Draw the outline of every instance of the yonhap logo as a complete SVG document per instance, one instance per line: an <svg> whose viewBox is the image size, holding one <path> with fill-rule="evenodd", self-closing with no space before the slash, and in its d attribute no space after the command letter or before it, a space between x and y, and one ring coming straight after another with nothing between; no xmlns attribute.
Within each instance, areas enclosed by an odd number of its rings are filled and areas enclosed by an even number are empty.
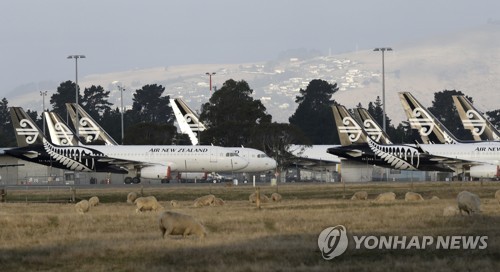
<svg viewBox="0 0 500 272"><path fill-rule="evenodd" d="M323 258L326 260L330 260L342 254L346 251L348 244L348 239L346 229L343 225L337 225L337 226L324 229L320 234L318 238L318 246L322 253Z"/></svg>

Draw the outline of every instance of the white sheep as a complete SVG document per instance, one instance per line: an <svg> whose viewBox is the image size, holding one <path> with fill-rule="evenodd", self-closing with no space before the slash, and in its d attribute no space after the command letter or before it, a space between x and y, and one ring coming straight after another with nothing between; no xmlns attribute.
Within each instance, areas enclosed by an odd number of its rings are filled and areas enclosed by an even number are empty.
<svg viewBox="0 0 500 272"><path fill-rule="evenodd" d="M133 204L135 200L136 200L138 196L136 192L130 192L129 194L128 192L127 199L127 203L132 204Z"/></svg>
<svg viewBox="0 0 500 272"><path fill-rule="evenodd" d="M275 202L279 202L283 199L282 198L281 194L274 192L276 193L272 193L271 196L271 200Z"/></svg>
<svg viewBox="0 0 500 272"><path fill-rule="evenodd" d="M136 212L149 211L157 211L163 208L154 196L150 196L146 197L141 197L137 198L134 202L136 205Z"/></svg>
<svg viewBox="0 0 500 272"><path fill-rule="evenodd" d="M421 195L421 194L413 192L407 192L405 195L405 201L422 201L424 200L422 196Z"/></svg>
<svg viewBox="0 0 500 272"><path fill-rule="evenodd" d="M87 200L82 200L75 204L75 208L78 213L83 214L89 211L90 207L89 201Z"/></svg>
<svg viewBox="0 0 500 272"><path fill-rule="evenodd" d="M183 235L183 237L190 235L196 235L200 238L205 238L206 234L205 227L196 220L191 216L184 214L177 213L169 211L164 211L159 217L159 226L162 233L162 237L164 238L168 235Z"/></svg>
<svg viewBox="0 0 500 272"><path fill-rule="evenodd" d="M207 206L213 205L213 203L215 200L215 196L213 195L204 195L206 196L202 196L196 199L195 200L193 204L194 207L198 207Z"/></svg>
<svg viewBox="0 0 500 272"><path fill-rule="evenodd" d="M375 200L375 202L386 202L393 201L397 198L396 197L395 193L391 192L387 192L379 194Z"/></svg>
<svg viewBox="0 0 500 272"><path fill-rule="evenodd" d="M457 202L459 210L462 215L462 211L467 212L468 215L481 213L480 212L480 199L477 195L467 191L463 191L458 194L457 198Z"/></svg>
<svg viewBox="0 0 500 272"><path fill-rule="evenodd" d="M91 207L93 207L99 205L100 202L98 197L96 196L91 197L89 200L88 200Z"/></svg>
<svg viewBox="0 0 500 272"><path fill-rule="evenodd" d="M352 197L351 196L351 200L367 200L368 196L368 193L365 191L359 191L355 193L354 193Z"/></svg>
<svg viewBox="0 0 500 272"><path fill-rule="evenodd" d="M436 201L434 200L439 200L441 199L437 196L432 196L430 200Z"/></svg>

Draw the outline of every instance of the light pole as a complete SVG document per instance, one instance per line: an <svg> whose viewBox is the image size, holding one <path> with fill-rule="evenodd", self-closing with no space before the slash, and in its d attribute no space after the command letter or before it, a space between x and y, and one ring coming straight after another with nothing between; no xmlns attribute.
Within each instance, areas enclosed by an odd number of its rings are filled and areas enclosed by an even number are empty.
<svg viewBox="0 0 500 272"><path fill-rule="evenodd" d="M43 114L45 111L45 96L47 95L47 91L40 91L40 95L42 96L42 112L43 128L43 133L45 136L45 121L44 114Z"/></svg>
<svg viewBox="0 0 500 272"><path fill-rule="evenodd" d="M75 79L76 103L77 108L76 113L76 122L75 126L76 134L77 139L79 140L79 125L78 108L79 104L78 100L79 96L78 77L78 59L81 58L85 58L85 56L83 55L70 55L66 58L71 59L75 59Z"/></svg>
<svg viewBox="0 0 500 272"><path fill-rule="evenodd" d="M211 97L212 87L212 75L213 75L217 74L215 72L209 73L211 72L206 72L206 75L210 76L209 77L209 85L210 95Z"/></svg>
<svg viewBox="0 0 500 272"><path fill-rule="evenodd" d="M120 101L121 99L121 143L123 146L124 142L124 116L123 99L123 93L126 89L123 87L119 85L116 87L119 89L121 96Z"/></svg>
<svg viewBox="0 0 500 272"><path fill-rule="evenodd" d="M392 51L393 49L389 47L382 47L380 48L376 48L372 51L381 51L382 53L382 90L383 98L382 96L383 110L383 131L386 132L386 112L385 107L386 109L385 92L385 70L384 55L385 51Z"/></svg>

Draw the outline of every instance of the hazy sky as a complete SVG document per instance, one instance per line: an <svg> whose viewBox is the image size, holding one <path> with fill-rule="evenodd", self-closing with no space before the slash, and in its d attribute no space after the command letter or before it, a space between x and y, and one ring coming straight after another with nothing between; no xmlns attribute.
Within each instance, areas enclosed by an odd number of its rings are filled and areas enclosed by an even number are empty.
<svg viewBox="0 0 500 272"><path fill-rule="evenodd" d="M98 73L181 64L216 63L237 63L272 60L285 50L302 48L318 50L325 53L339 53L395 44L462 30L485 24L489 20L499 20L500 0L477 1L467 0L357 0L347 1L325 0L257 0L248 1L228 0L140 0L8 0L0 2L0 98L5 96L19 85L48 80L59 82L70 79L74 81L74 61L66 58L69 54L84 54L87 58L79 62L79 76Z"/></svg>

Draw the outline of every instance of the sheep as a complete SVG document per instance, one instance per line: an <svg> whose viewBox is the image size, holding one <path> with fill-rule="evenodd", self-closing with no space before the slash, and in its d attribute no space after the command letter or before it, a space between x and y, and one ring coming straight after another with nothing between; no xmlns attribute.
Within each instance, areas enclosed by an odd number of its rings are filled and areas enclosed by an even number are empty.
<svg viewBox="0 0 500 272"><path fill-rule="evenodd" d="M445 208L444 208L443 212L443 216L447 217L454 216L459 214L459 209L455 206L449 206Z"/></svg>
<svg viewBox="0 0 500 272"><path fill-rule="evenodd" d="M212 202L212 206L223 206L225 204L224 200L223 200L220 198L215 198L213 204Z"/></svg>
<svg viewBox="0 0 500 272"><path fill-rule="evenodd" d="M82 200L75 204L75 208L78 213L83 214L89 211L90 207L89 201L87 200Z"/></svg>
<svg viewBox="0 0 500 272"><path fill-rule="evenodd" d="M500 190L497 190L495 193L495 198L498 202L500 205Z"/></svg>
<svg viewBox="0 0 500 272"><path fill-rule="evenodd" d="M178 208L182 206L180 202L179 204L179 202L175 200L171 200L170 203L171 206L175 208Z"/></svg>
<svg viewBox="0 0 500 272"><path fill-rule="evenodd" d="M269 202L269 198L265 195L266 194L260 193L260 199L261 203L265 203ZM252 193L249 197L249 201L252 203L255 203L256 201L256 193Z"/></svg>
<svg viewBox="0 0 500 272"><path fill-rule="evenodd" d="M96 196L91 197L89 200L88 200L91 207L97 206L99 203L99 198Z"/></svg>
<svg viewBox="0 0 500 272"><path fill-rule="evenodd" d="M193 206L195 207L208 206L213 205L213 203L215 200L215 196L213 195L207 195L200 197L196 199L195 200Z"/></svg>
<svg viewBox="0 0 500 272"><path fill-rule="evenodd" d="M184 238L189 235L196 235L200 238L205 238L206 234L205 227L192 217L192 216L184 214L168 211L164 211L159 217L159 227L162 233L162 237L164 238L168 235L183 235Z"/></svg>
<svg viewBox="0 0 500 272"><path fill-rule="evenodd" d="M352 197L351 196L351 200L367 200L368 196L368 193L365 191L359 191L355 193L354 193Z"/></svg>
<svg viewBox="0 0 500 272"><path fill-rule="evenodd" d="M135 200L136 200L138 196L136 192L130 192L129 194L128 192L127 199L127 203L132 204L133 204Z"/></svg>
<svg viewBox="0 0 500 272"><path fill-rule="evenodd" d="M457 198L457 202L459 210L462 215L462 211L467 212L468 215L481 213L480 212L480 199L477 195L467 191L463 191L458 194Z"/></svg>
<svg viewBox="0 0 500 272"><path fill-rule="evenodd" d="M393 201L397 198L396 197L395 193L391 192L385 192L387 193L383 193L379 194L375 200L375 202L384 202Z"/></svg>
<svg viewBox="0 0 500 272"><path fill-rule="evenodd" d="M436 196L431 196L433 197L429 200L434 200L432 201L436 200L439 200L440 198Z"/></svg>
<svg viewBox="0 0 500 272"><path fill-rule="evenodd" d="M422 196L418 193L412 192L407 192L405 195L405 201L422 201L424 200Z"/></svg>
<svg viewBox="0 0 500 272"><path fill-rule="evenodd" d="M272 193L271 196L271 200L275 202L279 202L283 199L282 198L281 194L277 193Z"/></svg>
<svg viewBox="0 0 500 272"><path fill-rule="evenodd" d="M163 208L154 196L150 196L148 197L141 197L137 198L134 202L136 205L136 212L149 211L147 210L157 211Z"/></svg>

